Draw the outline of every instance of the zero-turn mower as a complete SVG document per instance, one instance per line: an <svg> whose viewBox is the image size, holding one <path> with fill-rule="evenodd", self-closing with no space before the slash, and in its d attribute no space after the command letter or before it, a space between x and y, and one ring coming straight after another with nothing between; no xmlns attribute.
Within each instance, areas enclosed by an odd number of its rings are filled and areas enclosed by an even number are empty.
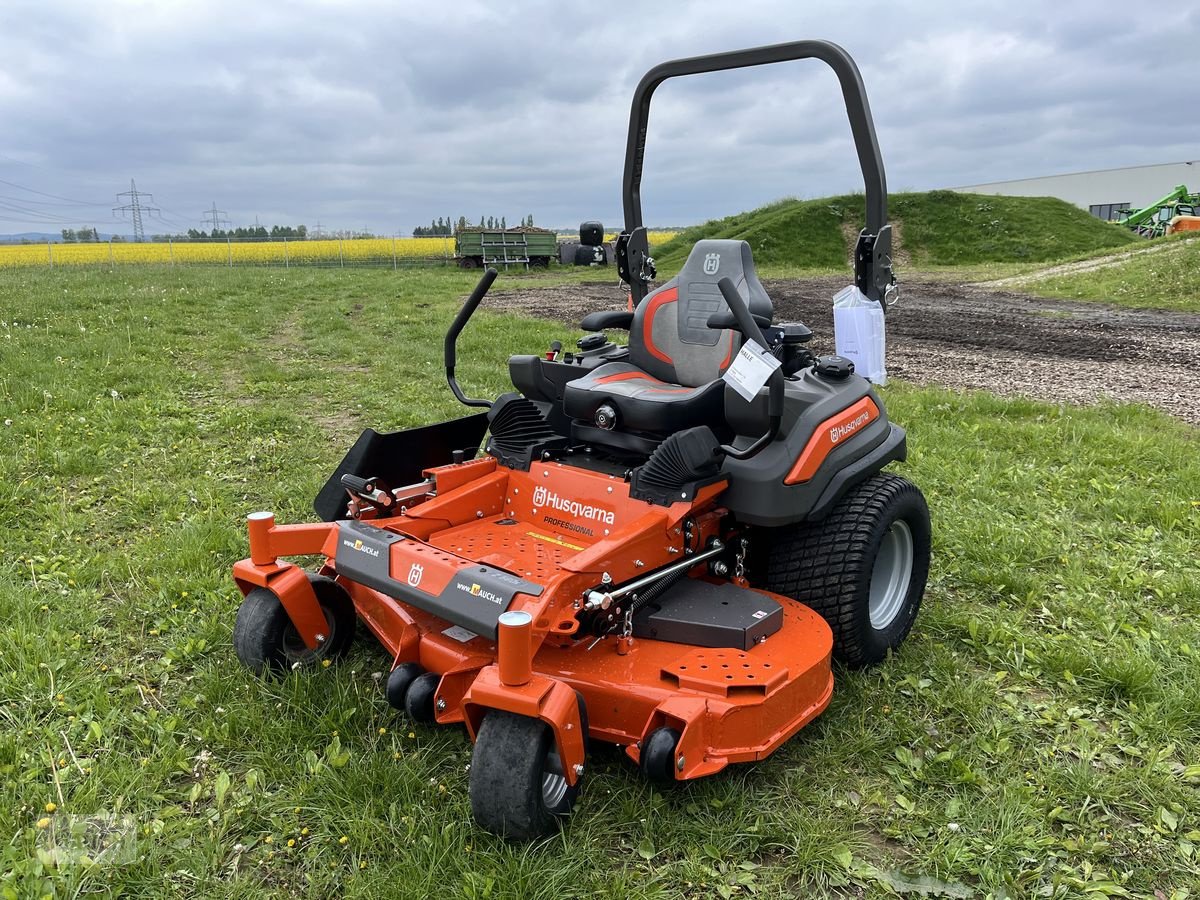
<svg viewBox="0 0 1200 900"><path fill-rule="evenodd" d="M320 524L276 525L270 512L248 516L250 557L234 565L234 579L244 595L233 633L241 662L256 670L294 667L343 656L361 620L391 655L387 699L418 722L463 723L475 743L469 778L472 812L481 827L514 838L529 839L551 831L574 806L584 778L590 741L615 743L654 782L686 781L767 756L825 709L833 691L831 656L852 668L879 662L909 634L924 592L930 556L930 517L920 490L883 467L906 456L906 432L888 420L881 398L844 357L814 357L805 325L773 322L772 307L744 241L700 240L677 276L657 287L639 202L642 164L651 94L666 78L812 57L827 63L839 78L865 182L866 220L854 253L854 283L871 299L884 302L893 283L883 167L860 74L847 52L829 42L805 41L667 62L647 72L633 98L623 182L625 228L617 242L617 265L630 291L630 309L587 315L577 352L512 356L508 368L515 390L492 401L466 398L455 377L455 342L497 275L489 269L457 315L444 342L447 379L457 399L481 412L425 428L361 435L314 502ZM315 573L280 559L309 553L326 558ZM606 329L628 331L626 346L607 340Z"/></svg>

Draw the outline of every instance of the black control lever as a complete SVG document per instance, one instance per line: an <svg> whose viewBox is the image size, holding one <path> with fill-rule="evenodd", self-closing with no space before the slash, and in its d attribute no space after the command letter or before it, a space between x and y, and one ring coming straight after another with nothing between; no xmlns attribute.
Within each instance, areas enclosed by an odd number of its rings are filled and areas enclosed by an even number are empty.
<svg viewBox="0 0 1200 900"><path fill-rule="evenodd" d="M343 474L340 479L341 483L353 497L365 501L382 513L390 513L394 511L397 501L385 484L375 477L364 478L350 474Z"/></svg>
<svg viewBox="0 0 1200 900"><path fill-rule="evenodd" d="M459 335L475 311L497 277L497 269L489 267L456 316L447 334L444 344L444 356L447 380L450 387L456 398L466 406L488 408L492 407L492 402L484 399L474 399L466 397L455 378L456 352L456 342Z"/></svg>

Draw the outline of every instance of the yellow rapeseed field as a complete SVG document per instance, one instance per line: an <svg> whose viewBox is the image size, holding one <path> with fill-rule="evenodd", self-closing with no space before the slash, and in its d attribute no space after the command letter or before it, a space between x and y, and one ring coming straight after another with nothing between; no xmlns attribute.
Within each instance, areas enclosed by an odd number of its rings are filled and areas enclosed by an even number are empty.
<svg viewBox="0 0 1200 900"><path fill-rule="evenodd" d="M193 264L287 266L389 265L426 259L448 260L454 258L454 239L450 237L338 239L274 241L107 243L72 243L0 245L0 267L29 266L45 267L58 266L140 264ZM676 231L649 232L651 247L675 237Z"/></svg>

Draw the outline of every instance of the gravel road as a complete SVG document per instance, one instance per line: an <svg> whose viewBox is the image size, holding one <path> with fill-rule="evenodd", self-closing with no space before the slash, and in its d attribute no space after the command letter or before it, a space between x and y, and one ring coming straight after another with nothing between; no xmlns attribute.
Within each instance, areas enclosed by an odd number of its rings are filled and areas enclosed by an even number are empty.
<svg viewBox="0 0 1200 900"><path fill-rule="evenodd" d="M888 314L888 371L890 378L954 388L975 388L1057 402L1090 403L1100 398L1143 403L1200 426L1200 391L1195 370L1200 366L1200 315L1043 299L984 286L915 279L902 283L901 299ZM493 292L486 304L576 324L585 312L624 307L626 294L613 279L569 286ZM803 321L815 331L812 347L817 353L833 353L831 297L846 281L839 277L767 280L764 284L776 307L776 321Z"/></svg>

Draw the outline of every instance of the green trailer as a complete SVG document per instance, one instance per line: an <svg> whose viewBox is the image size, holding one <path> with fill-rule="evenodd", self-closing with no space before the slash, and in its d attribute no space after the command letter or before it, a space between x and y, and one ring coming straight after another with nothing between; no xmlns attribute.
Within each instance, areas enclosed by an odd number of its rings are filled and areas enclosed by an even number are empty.
<svg viewBox="0 0 1200 900"><path fill-rule="evenodd" d="M461 268L479 268L487 266L501 266L522 265L527 269L532 266L547 267L551 259L557 256L557 235L554 231L533 227L513 227L504 229L467 228L456 231L455 257Z"/></svg>

